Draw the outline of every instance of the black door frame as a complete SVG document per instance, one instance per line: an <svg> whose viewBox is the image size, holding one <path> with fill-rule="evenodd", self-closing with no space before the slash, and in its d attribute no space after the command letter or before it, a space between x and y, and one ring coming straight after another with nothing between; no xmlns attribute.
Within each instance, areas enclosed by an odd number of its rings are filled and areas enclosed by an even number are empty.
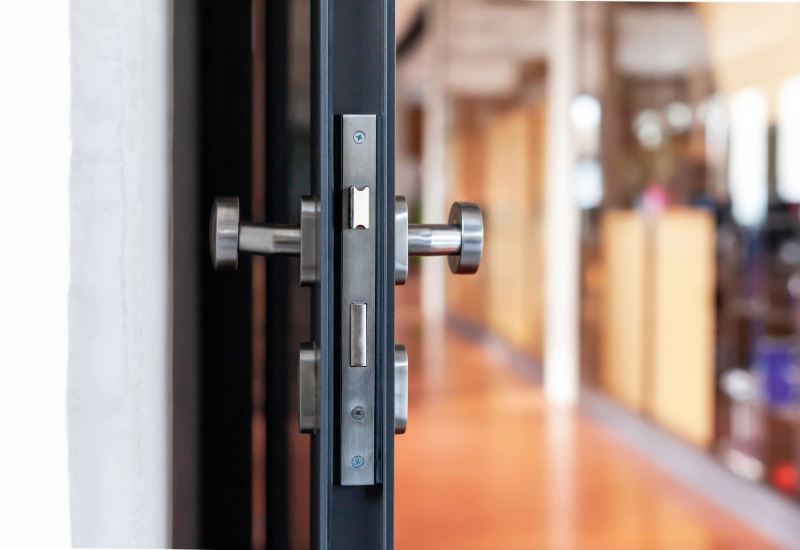
<svg viewBox="0 0 800 550"><path fill-rule="evenodd" d="M394 544L394 201L395 57L393 0L311 0L311 191L321 201L317 248L321 279L311 292L312 337L320 350L321 428L311 436L311 547L317 549L392 549ZM175 388L174 422L196 410L197 420L192 437L175 437L197 447L175 449L172 455L195 459L196 477L173 493L173 510L179 509L182 495L193 495L199 500L195 518L177 518L175 544L196 540L199 547L252 548L252 277L249 260L241 261L237 273L215 273L208 258L208 217L215 195L239 196L243 205L252 203L253 115L252 0L187 0L194 8L190 19L185 4L175 10L175 35L192 51L175 58L192 61L193 71L174 70L175 120L197 122L175 127L173 159L184 159L186 167L174 171L176 200L179 189L196 207L181 214L173 207L174 243L191 242L191 263L173 266L177 285L182 271L196 270L197 320L178 313L172 325L177 338L198 344L199 356L179 367L188 374L196 368L195 388ZM335 304L337 284L334 268L340 240L335 231L335 171L340 167L334 151L334 116L345 114L377 114L379 133L376 227L376 375L378 484L367 487L344 487L337 484L335 381L339 367L334 354L340 331ZM264 207L270 222L279 222L291 206L286 204L288 182L277 183L287 173L286 154L278 152L287 132L286 95L287 0L267 1L267 203ZM276 512L287 505L284 415L293 414L275 399L276 409L268 408L268 445L276 453L268 458L268 545L275 548L288 547L286 516ZM280 329L281 307L288 317L288 306L275 299L284 285L297 283L279 263L268 267L268 315ZM276 328L267 339L269 362L297 352L286 348L286 340ZM268 380L272 397L288 390L285 379ZM177 405L178 396L191 397L193 391L197 397L195 405ZM195 101L182 103L190 94Z"/></svg>
<svg viewBox="0 0 800 550"><path fill-rule="evenodd" d="M197 225L194 230L198 240L200 279L200 345L199 500L199 543L202 548L252 549L252 461L253 375L252 321L253 301L251 260L243 257L236 272L218 272L213 269L208 252L208 216L216 196L238 196L243 205L251 205L253 199L252 170L253 72L252 49L252 9L250 0L198 0L198 25L197 29L199 108L199 179L200 195Z"/></svg>
<svg viewBox="0 0 800 550"><path fill-rule="evenodd" d="M394 274L394 179L395 85L394 0L312 0L311 30L312 42L312 183L314 193L321 201L318 248L320 252L321 283L313 292L312 334L322 350L320 372L322 421L312 440L312 547L316 549L392 549L394 545ZM377 212L376 319L377 402L376 439L380 482L370 487L347 487L335 484L339 458L335 454L336 421L334 376L340 371L335 356L335 344L341 333L334 305L337 282L334 278L334 260L339 251L333 216L336 212L335 172L340 166L334 152L334 116L346 114L377 114L379 131Z"/></svg>

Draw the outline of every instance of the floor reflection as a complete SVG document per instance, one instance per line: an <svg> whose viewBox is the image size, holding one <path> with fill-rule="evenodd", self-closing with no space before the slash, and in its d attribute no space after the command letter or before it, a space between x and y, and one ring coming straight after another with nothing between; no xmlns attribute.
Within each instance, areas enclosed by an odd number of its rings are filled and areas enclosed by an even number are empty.
<svg viewBox="0 0 800 550"><path fill-rule="evenodd" d="M627 450L594 422L574 412L554 409L546 404L534 373L526 373L510 354L445 326L423 326L420 322L417 287L410 280L408 287L397 287L397 342L408 346L410 379L409 417L407 433L396 438L396 546L399 550L544 549L550 550L727 549L769 549L776 548L728 515Z"/></svg>

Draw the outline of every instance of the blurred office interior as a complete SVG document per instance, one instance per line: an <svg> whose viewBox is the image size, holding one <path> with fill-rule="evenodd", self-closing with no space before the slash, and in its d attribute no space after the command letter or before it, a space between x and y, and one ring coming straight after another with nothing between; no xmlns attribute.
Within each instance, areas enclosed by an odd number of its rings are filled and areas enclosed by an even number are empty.
<svg viewBox="0 0 800 550"><path fill-rule="evenodd" d="M412 218L421 223L441 219L452 200L468 200L482 205L486 235L483 263L475 278L445 277L445 262L432 258L419 262L420 285L398 289L398 334L417 334L422 352L411 360L413 379L408 433L397 440L397 548L737 548L798 547L797 519L800 511L800 419L798 350L800 263L800 4L660 3L554 3L476 0L397 0L397 193L407 196Z"/></svg>
<svg viewBox="0 0 800 550"><path fill-rule="evenodd" d="M800 549L800 3L549 2L520 0L395 0L396 52L396 191L407 198L412 223L442 223L453 200L480 204L485 234L482 263L475 277L452 277L444 258L412 258L407 284L396 287L395 342L408 348L409 402L407 431L394 439L394 525L379 525L400 550L487 550ZM5 260L0 270L0 547L215 547L301 550L311 548L312 442L298 426L298 346L312 334L312 288L298 286L298 262L287 257L248 257L234 274L214 273L208 253L208 213L216 195L242 197L242 220L292 224L300 197L312 193L314 141L312 51L315 7L345 0L116 0L0 1L0 178Z"/></svg>

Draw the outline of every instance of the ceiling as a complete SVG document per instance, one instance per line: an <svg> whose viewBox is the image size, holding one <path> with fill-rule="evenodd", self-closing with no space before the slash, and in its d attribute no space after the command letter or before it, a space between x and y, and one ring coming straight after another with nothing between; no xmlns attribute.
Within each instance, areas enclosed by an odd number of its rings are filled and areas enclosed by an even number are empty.
<svg viewBox="0 0 800 550"><path fill-rule="evenodd" d="M437 0L444 3L437 12L445 19L437 28L441 29L441 41L431 40L431 24L427 21L422 39L398 61L398 81L410 99L421 97L427 71L442 71L448 92L461 96L484 97L503 97L513 93L519 86L526 66L546 59L549 42L549 4L545 2L473 0ZM615 31L617 43L614 56L617 67L625 74L649 78L670 77L710 65L701 17L687 4L647 6L638 5L616 5ZM399 41L407 33L421 9L425 9L428 0L397 0L397 33ZM604 36L603 17L596 17L598 9L606 9L607 4L595 3L582 10L581 33L587 43Z"/></svg>

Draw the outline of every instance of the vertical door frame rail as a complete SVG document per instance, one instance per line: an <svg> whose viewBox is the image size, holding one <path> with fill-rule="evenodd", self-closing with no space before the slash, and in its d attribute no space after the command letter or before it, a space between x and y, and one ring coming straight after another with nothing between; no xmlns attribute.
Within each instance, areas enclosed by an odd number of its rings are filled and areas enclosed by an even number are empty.
<svg viewBox="0 0 800 550"><path fill-rule="evenodd" d="M208 216L217 195L238 196L244 205L252 204L252 129L253 117L252 6L249 0L227 1L199 0L197 21L199 88L199 216L194 231L200 252L200 407L199 430L200 444L198 493L200 497L199 544L201 548L252 548L252 364L252 308L253 302L251 261L240 262L237 274L215 271L208 257Z"/></svg>
<svg viewBox="0 0 800 550"><path fill-rule="evenodd" d="M365 549L391 550L394 545L394 377L394 183L395 75L394 0L312 0L311 26L312 48L311 58L312 174L313 193L320 199L318 244L320 283L312 292L312 334L320 349L320 426L312 437L312 477L311 547L322 550ZM335 270L337 255L341 254L341 235L336 233L336 215L342 216L336 171L341 169L341 159L336 158L334 128L335 115L366 114L377 115L378 135L376 213L376 298L375 310L376 374L376 417L375 422L376 484L367 486L342 486L338 481L339 455L336 446L339 418L336 392L341 366L337 351L342 334L341 317L336 302L342 287Z"/></svg>

